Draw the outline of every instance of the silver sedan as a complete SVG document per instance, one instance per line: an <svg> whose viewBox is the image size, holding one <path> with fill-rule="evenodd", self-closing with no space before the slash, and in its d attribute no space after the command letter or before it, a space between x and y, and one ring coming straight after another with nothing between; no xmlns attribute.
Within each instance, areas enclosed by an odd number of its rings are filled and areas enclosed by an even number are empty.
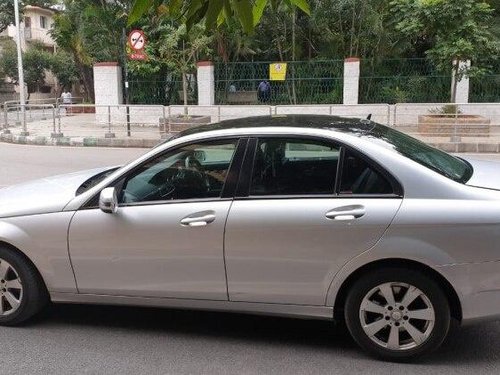
<svg viewBox="0 0 500 375"><path fill-rule="evenodd" d="M32 317L50 302L140 305L230 311L343 321L357 343L371 354L388 360L410 360L437 348L446 337L452 318L463 324L500 317L500 163L460 159L433 148L413 138L371 121L328 116L296 115L233 120L189 130L160 145L130 164L53 177L0 189L0 325L16 325Z"/></svg>

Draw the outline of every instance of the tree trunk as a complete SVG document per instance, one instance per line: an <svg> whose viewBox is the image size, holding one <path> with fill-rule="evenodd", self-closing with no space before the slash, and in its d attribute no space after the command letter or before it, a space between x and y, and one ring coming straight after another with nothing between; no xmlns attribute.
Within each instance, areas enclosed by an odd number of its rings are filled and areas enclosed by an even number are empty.
<svg viewBox="0 0 500 375"><path fill-rule="evenodd" d="M292 104L296 105L297 103L296 89L295 74L295 65L294 63L296 58L295 53L296 55L296 45L295 47L296 39L296 9L294 6L292 16L292 64L291 68L292 78Z"/></svg>
<svg viewBox="0 0 500 375"><path fill-rule="evenodd" d="M186 75L185 73L182 73L182 77L183 93L184 112L184 116L188 117L187 116L188 114L188 107L187 109L188 103L187 82Z"/></svg>
<svg viewBox="0 0 500 375"><path fill-rule="evenodd" d="M93 78L93 71L83 64L78 60L78 55L74 54L75 63L82 79L82 83L84 87L85 91L85 98L84 96L85 101L90 101L91 103L95 103L94 83Z"/></svg>
<svg viewBox="0 0 500 375"><path fill-rule="evenodd" d="M456 94L458 82L459 81L458 76L460 61L456 59L453 63L452 76L451 99L451 103L456 103Z"/></svg>

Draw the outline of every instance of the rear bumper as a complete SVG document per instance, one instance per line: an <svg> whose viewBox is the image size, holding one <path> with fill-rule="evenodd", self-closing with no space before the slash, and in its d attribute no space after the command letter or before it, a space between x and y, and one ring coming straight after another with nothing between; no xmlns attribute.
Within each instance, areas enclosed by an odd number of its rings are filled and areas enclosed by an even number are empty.
<svg viewBox="0 0 500 375"><path fill-rule="evenodd" d="M474 263L442 266L437 268L451 283L455 289L460 299L462 310L462 324L466 325L481 321L500 320L500 261L491 261L493 262Z"/></svg>

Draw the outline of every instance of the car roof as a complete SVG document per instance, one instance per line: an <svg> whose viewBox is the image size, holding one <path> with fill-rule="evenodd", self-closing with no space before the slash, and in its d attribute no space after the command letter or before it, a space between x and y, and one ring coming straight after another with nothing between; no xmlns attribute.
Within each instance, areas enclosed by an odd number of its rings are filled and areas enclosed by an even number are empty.
<svg viewBox="0 0 500 375"><path fill-rule="evenodd" d="M286 114L288 115L281 115L257 116L226 120L212 124L194 127L183 131L179 133L171 139L212 131L251 128L284 127L330 130L361 136L371 133L377 127L384 127L367 119L347 118L338 116L324 115Z"/></svg>

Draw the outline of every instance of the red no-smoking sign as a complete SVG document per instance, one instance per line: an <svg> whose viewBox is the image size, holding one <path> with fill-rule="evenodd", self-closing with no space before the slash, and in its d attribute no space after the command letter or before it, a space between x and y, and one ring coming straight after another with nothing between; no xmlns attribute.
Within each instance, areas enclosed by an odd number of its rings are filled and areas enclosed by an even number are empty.
<svg viewBox="0 0 500 375"><path fill-rule="evenodd" d="M146 39L143 30L132 30L129 34L128 39L128 43L132 51L129 55L130 58L134 60L144 60L146 57L144 50L146 43Z"/></svg>

